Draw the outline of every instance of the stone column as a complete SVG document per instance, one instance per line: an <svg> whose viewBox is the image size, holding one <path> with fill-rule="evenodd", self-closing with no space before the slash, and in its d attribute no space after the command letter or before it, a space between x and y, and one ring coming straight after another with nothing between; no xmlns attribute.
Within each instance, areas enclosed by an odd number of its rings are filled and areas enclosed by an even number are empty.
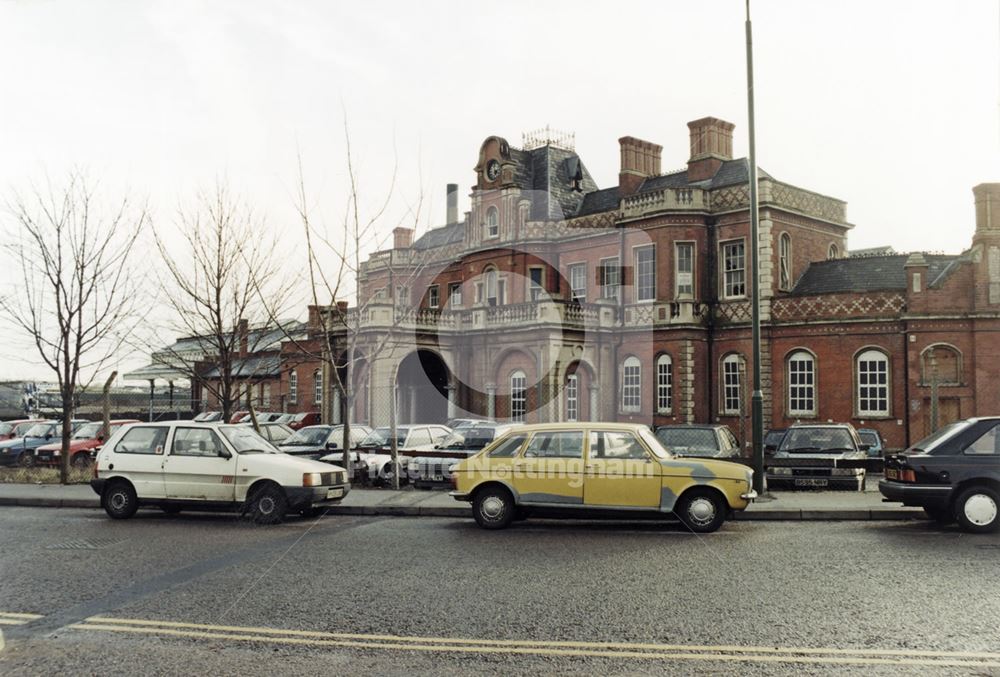
<svg viewBox="0 0 1000 677"><path fill-rule="evenodd" d="M448 404L447 405L447 416L449 420L455 418L457 409L456 406L456 387L450 383L446 388Z"/></svg>
<svg viewBox="0 0 1000 677"><path fill-rule="evenodd" d="M492 420L496 418L496 385L491 383L486 385L487 401L487 418Z"/></svg>
<svg viewBox="0 0 1000 677"><path fill-rule="evenodd" d="M588 420L592 422L601 420L600 409L600 399L599 395L600 389L599 385L592 383L589 387L590 392L589 395L589 415Z"/></svg>

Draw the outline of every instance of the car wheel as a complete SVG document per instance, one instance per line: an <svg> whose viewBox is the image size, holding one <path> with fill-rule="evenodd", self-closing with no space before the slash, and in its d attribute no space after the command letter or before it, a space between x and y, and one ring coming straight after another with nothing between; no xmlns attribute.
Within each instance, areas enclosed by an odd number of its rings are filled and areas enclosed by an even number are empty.
<svg viewBox="0 0 1000 677"><path fill-rule="evenodd" d="M715 491L710 489L698 488L684 493L674 511L676 515L687 528L696 533L708 533L716 531L725 521L727 507L722 497Z"/></svg>
<svg viewBox="0 0 1000 677"><path fill-rule="evenodd" d="M78 453L71 458L71 463L74 468L81 469L85 469L89 467L91 463L91 461L89 453Z"/></svg>
<svg viewBox="0 0 1000 677"><path fill-rule="evenodd" d="M509 491L502 487L490 486L476 492L473 502L473 514L478 525L485 529L501 529L508 526L515 516L515 504Z"/></svg>
<svg viewBox="0 0 1000 677"><path fill-rule="evenodd" d="M248 511L252 520L257 524L270 525L281 523L285 517L288 509L286 496L280 488L272 484L268 484L255 491L249 502Z"/></svg>
<svg viewBox="0 0 1000 677"><path fill-rule="evenodd" d="M994 490L985 486L974 486L960 493L955 505L955 516L961 528L966 531L976 533L987 533L995 531L1000 527L1000 519L998 519L998 506L1000 506L1000 495Z"/></svg>
<svg viewBox="0 0 1000 677"><path fill-rule="evenodd" d="M101 501L102 506L108 515L114 519L128 519L134 515L138 507L138 502L136 492L130 483L120 480L109 483L102 494Z"/></svg>
<svg viewBox="0 0 1000 677"><path fill-rule="evenodd" d="M948 525L956 521L953 512L946 507L931 507L925 506L923 509L926 515L933 521L942 525Z"/></svg>
<svg viewBox="0 0 1000 677"><path fill-rule="evenodd" d="M34 455L32 451L28 450L23 450L18 458L17 463L21 468L26 468L34 466Z"/></svg>

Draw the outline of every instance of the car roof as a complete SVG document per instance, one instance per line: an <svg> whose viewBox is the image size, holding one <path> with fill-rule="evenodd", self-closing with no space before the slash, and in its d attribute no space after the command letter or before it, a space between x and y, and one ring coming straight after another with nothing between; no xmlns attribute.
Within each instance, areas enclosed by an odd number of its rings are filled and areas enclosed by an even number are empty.
<svg viewBox="0 0 1000 677"><path fill-rule="evenodd" d="M663 429L716 429L729 427L724 424L701 424L686 423L682 424L668 424L655 427L657 431Z"/></svg>
<svg viewBox="0 0 1000 677"><path fill-rule="evenodd" d="M800 428L853 428L853 425L849 423L793 423L788 430Z"/></svg>
<svg viewBox="0 0 1000 677"><path fill-rule="evenodd" d="M172 420L170 421L162 421L150 422L134 421L130 423L133 425L139 425L145 427L169 428L172 427L192 427L199 428L216 429L220 427L238 427L240 424L230 424L219 421L207 422L201 422L190 420Z"/></svg>
<svg viewBox="0 0 1000 677"><path fill-rule="evenodd" d="M561 423L514 424L518 431L525 432L550 431L569 431L578 430L586 428L596 428L602 430L606 430L637 431L641 429L650 430L646 424L630 423L606 422L564 422Z"/></svg>

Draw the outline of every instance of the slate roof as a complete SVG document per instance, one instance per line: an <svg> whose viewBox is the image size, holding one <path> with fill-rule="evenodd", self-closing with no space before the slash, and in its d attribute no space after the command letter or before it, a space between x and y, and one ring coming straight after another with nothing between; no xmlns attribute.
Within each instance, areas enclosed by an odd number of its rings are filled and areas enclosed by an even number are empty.
<svg viewBox="0 0 1000 677"><path fill-rule="evenodd" d="M738 184L748 183L749 179L748 172L749 164L746 157L724 161L712 178L695 182L689 182L686 169L655 177L647 178L640 186L637 193L641 193L666 188L678 188L690 186L710 190ZM758 168L758 178L772 178L767 172L762 169Z"/></svg>
<svg viewBox="0 0 1000 677"><path fill-rule="evenodd" d="M570 218L577 215L586 194L598 190L597 185L577 154L573 151L550 145L545 145L529 150L511 149L511 156L517 164L515 171L515 182L523 190L534 191L530 219L537 220ZM579 178L579 191L575 189L577 175Z"/></svg>
<svg viewBox="0 0 1000 677"><path fill-rule="evenodd" d="M618 187L612 187L591 192L585 194L577 216L583 216L591 214L609 211L618 209L619 204Z"/></svg>
<svg viewBox="0 0 1000 677"><path fill-rule="evenodd" d="M830 293L905 290L907 285L905 266L909 254L895 254L895 255L843 258L811 263L796 283L790 294L800 296ZM922 254L928 264L928 279L930 288L939 285L965 259L960 255Z"/></svg>
<svg viewBox="0 0 1000 677"><path fill-rule="evenodd" d="M427 231L416 240L412 246L413 249L422 250L431 249L448 245L456 242L460 242L464 239L465 227L465 222L459 222L431 229Z"/></svg>
<svg viewBox="0 0 1000 677"><path fill-rule="evenodd" d="M252 356L241 359L233 359L231 373L237 377L256 377L279 376L281 367L281 356ZM205 373L204 377L210 379L219 378L221 372L217 366Z"/></svg>

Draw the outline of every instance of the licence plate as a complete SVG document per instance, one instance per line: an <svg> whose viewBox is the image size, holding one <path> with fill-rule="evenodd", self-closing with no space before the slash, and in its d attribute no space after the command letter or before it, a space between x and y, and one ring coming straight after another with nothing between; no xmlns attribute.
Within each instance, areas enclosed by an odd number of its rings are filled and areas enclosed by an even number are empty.
<svg viewBox="0 0 1000 677"><path fill-rule="evenodd" d="M794 486L828 486L828 480L826 479L800 478L802 479L794 479Z"/></svg>
<svg viewBox="0 0 1000 677"><path fill-rule="evenodd" d="M328 490L327 495L327 499L341 498L343 496L344 492L342 488L333 488Z"/></svg>
<svg viewBox="0 0 1000 677"><path fill-rule="evenodd" d="M891 469L887 468L884 470L885 478L888 479L892 479L894 480L899 479L899 471L896 469Z"/></svg>

